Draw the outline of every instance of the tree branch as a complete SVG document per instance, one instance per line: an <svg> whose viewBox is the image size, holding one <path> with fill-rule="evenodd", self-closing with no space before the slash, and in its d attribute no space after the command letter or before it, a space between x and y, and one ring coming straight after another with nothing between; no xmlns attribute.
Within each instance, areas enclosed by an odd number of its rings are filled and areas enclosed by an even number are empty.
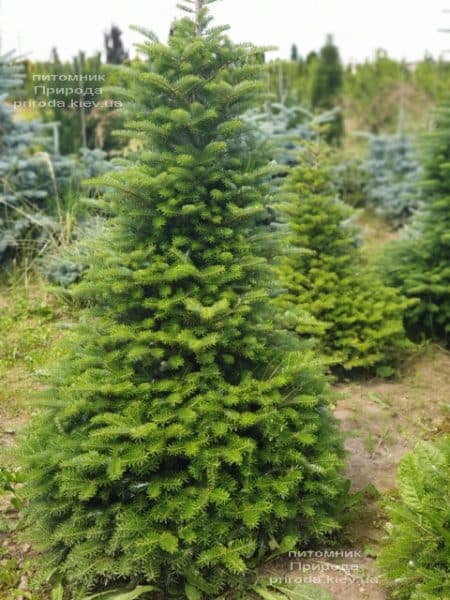
<svg viewBox="0 0 450 600"><path fill-rule="evenodd" d="M197 36L200 36L201 34L200 17L200 13L203 6L203 1L201 0L195 0L195 18L196 32Z"/></svg>

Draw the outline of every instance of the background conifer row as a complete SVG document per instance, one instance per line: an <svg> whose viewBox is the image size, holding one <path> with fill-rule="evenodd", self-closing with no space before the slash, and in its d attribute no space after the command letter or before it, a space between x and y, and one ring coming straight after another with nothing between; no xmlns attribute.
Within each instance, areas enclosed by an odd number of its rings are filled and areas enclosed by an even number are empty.
<svg viewBox="0 0 450 600"><path fill-rule="evenodd" d="M424 164L423 187L423 201L421 207L405 230L401 239L388 248L385 259L381 264L385 279L389 284L397 287L404 296L414 299L415 304L405 315L406 325L411 335L415 338L427 337L442 340L447 343L450 338L450 201L450 102L448 101L435 110L433 128L423 139Z"/></svg>

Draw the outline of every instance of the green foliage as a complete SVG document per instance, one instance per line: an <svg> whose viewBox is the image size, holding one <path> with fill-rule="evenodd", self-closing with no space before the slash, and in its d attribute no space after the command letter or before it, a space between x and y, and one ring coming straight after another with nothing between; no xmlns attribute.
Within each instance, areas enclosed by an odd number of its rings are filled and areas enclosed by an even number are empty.
<svg viewBox="0 0 450 600"><path fill-rule="evenodd" d="M439 600L450 597L450 536L449 532L450 512L449 480L450 474L450 437L446 436L435 442L420 442L412 452L404 456L400 463L397 480L399 497L388 499L387 506L389 520L387 531L388 535L378 559L379 565L391 582L392 597L401 600Z"/></svg>
<svg viewBox="0 0 450 600"><path fill-rule="evenodd" d="M266 67L266 74L267 90L270 98L287 106L296 105L300 105L311 109L310 98L310 88L311 76L313 67L300 58L298 61L290 61L278 60L268 63Z"/></svg>
<svg viewBox="0 0 450 600"><path fill-rule="evenodd" d="M332 177L335 188L338 195L344 203L354 208L360 208L366 205L367 197L367 193L368 173L362 160L354 158L343 158L335 168Z"/></svg>
<svg viewBox="0 0 450 600"><path fill-rule="evenodd" d="M373 60L356 66L354 70L349 68L346 73L345 82L345 89L348 100L350 114L356 120L359 127L372 133L378 134L382 131L390 131L397 126L401 94L400 90L402 82L411 77L405 66L389 57L385 51L378 49Z"/></svg>
<svg viewBox="0 0 450 600"><path fill-rule="evenodd" d="M331 104L332 107L340 104L345 122L346 131L368 131L374 134L395 134L398 130L399 113L403 112L406 132L415 133L427 130L429 123L429 110L437 102L442 102L448 93L450 82L450 63L444 59L434 60L426 56L411 69L410 65L392 58L383 50L378 50L371 59L361 64L350 64L342 71L342 89ZM300 57L296 61L276 60L267 64L267 86L272 98L289 106L301 105L311 110L314 88L319 89L316 76L320 58L316 52L311 52L305 60Z"/></svg>
<svg viewBox="0 0 450 600"><path fill-rule="evenodd" d="M8 496L11 507L16 510L23 508L23 502L18 485L23 483L23 478L20 472L1 465L0 466L0 496L5 494Z"/></svg>
<svg viewBox="0 0 450 600"><path fill-rule="evenodd" d="M328 36L325 44L321 50L312 75L311 92L311 104L314 109L328 110L334 108L340 101L343 84L343 69L340 58L338 48L334 45L332 36ZM342 115L340 115L334 122L327 135L327 140L332 143L340 144L343 133L343 122Z"/></svg>
<svg viewBox="0 0 450 600"><path fill-rule="evenodd" d="M193 18L177 21L167 46L158 42L152 33L139 48L146 58L127 72L134 117L127 124L129 136L140 139L140 149L130 154L122 170L105 175L101 181L112 189L107 202L112 217L92 248L87 275L73 293L88 304L82 320L64 341L65 359L55 367L42 401L47 409L34 419L21 445L30 536L43 552L42 574L54 570L76 594L135 585L156 585L165 598L180 597L189 588L191 598L212 598L227 587L246 588L245 574L278 544L290 551L295 545L325 538L338 528L334 506L342 488L342 449L329 409L326 383L314 355L302 351L296 337L278 330L269 294L272 272L263 255L268 239L264 198L270 169L256 150L256 140L239 115L252 106L259 88L260 50L248 45L234 45L220 28L209 28L210 18L204 6Z"/></svg>
<svg viewBox="0 0 450 600"><path fill-rule="evenodd" d="M320 147L311 145L303 154L299 166L291 170L282 188L278 208L290 229L287 254L281 258L278 273L283 291L276 301L283 310L286 325L306 337L313 335L319 340L320 348L331 366L341 370L365 369L393 363L401 350L407 346L402 324L402 316L405 304L392 289L384 287L376 276L368 272L358 247L358 232L350 221L354 211L336 198L325 156Z"/></svg>
<svg viewBox="0 0 450 600"><path fill-rule="evenodd" d="M328 36L325 44L320 51L312 86L311 93L311 103L313 107L332 108L334 102L342 90L343 72L338 50L333 41L332 36Z"/></svg>
<svg viewBox="0 0 450 600"><path fill-rule="evenodd" d="M258 584L253 587L258 599L267 600L332 600L335 598L331 593L315 584L303 583L299 583L294 585L290 584L274 584L268 585Z"/></svg>
<svg viewBox="0 0 450 600"><path fill-rule="evenodd" d="M97 593L93 595L90 595L82 600L136 600L146 594L153 591L161 591L154 586L144 585L146 586L138 585L140 586L135 586L131 589L124 588L103 592Z"/></svg>
<svg viewBox="0 0 450 600"><path fill-rule="evenodd" d="M8 539L4 534L12 536L17 529L19 522L18 513L23 507L23 500L20 491L20 486L23 482L23 478L17 469L13 469L0 464L0 498L1 502L0 515L0 536L2 540L2 544L0 548L0 598L19 598L22 594L19 588L23 571L23 565L19 564L15 552L11 552L6 541Z"/></svg>
<svg viewBox="0 0 450 600"><path fill-rule="evenodd" d="M437 60L429 55L425 55L422 61L417 64L414 73L414 80L421 93L426 95L431 100L435 103L440 104L445 101L448 96L449 83L450 79L450 64L444 55Z"/></svg>
<svg viewBox="0 0 450 600"><path fill-rule="evenodd" d="M17 562L17 560L7 555L5 557L3 551L0 551L0 593L6 591L10 594L14 594L16 598L19 594L18 586L20 582L20 567ZM12 590L17 590L15 594Z"/></svg>
<svg viewBox="0 0 450 600"><path fill-rule="evenodd" d="M402 239L392 244L382 264L382 268L388 283L399 288L405 296L415 299L417 303L405 314L405 322L412 336L417 337L424 335L428 337L446 340L450 339L450 269L448 261L450 252L450 102L435 111L434 129L424 137L424 163L423 200L422 207L416 214Z"/></svg>

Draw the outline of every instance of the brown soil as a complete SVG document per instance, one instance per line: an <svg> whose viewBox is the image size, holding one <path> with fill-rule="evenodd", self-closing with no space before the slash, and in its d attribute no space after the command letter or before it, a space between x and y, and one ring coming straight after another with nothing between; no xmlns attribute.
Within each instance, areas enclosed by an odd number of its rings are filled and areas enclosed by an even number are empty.
<svg viewBox="0 0 450 600"><path fill-rule="evenodd" d="M450 354L436 346L429 346L410 366L400 380L390 382L377 379L367 382L336 385L339 398L334 412L346 437L347 461L347 474L354 492L373 486L382 494L394 490L398 465L403 454L412 448L417 440L432 437L441 432L450 430L450 425L444 404L448 403L448 382L450 378ZM389 597L383 586L383 579L377 571L374 558L382 536L385 519L378 500L367 499L362 516L350 526L349 537L350 543L342 548L321 548L310 558L283 558L263 570L263 579L277 577L287 583L298 583L303 575L303 581L317 584L331 592L336 600L385 600ZM329 553L335 551L347 552L347 557L323 558L319 554L325 551Z"/></svg>

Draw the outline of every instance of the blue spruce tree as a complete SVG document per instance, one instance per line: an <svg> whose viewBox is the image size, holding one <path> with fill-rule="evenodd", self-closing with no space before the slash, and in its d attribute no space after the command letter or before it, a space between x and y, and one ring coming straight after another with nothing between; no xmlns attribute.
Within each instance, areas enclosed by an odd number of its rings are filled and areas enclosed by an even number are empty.
<svg viewBox="0 0 450 600"><path fill-rule="evenodd" d="M272 102L266 101L263 110L255 108L247 112L245 116L249 123L254 127L261 146L266 146L267 150L273 159L280 165L293 166L298 164L299 154L304 147L307 140L316 140L327 131L339 114L339 110L333 109L314 114L304 107L299 105L289 106L282 102Z"/></svg>
<svg viewBox="0 0 450 600"><path fill-rule="evenodd" d="M364 168L368 175L367 196L368 203L377 214L384 218L395 228L402 227L419 207L421 194L420 185L421 172L419 163L415 155L414 147L410 139L402 134L394 136L384 135L370 135L369 140L369 156Z"/></svg>
<svg viewBox="0 0 450 600"><path fill-rule="evenodd" d="M0 262L3 262L41 241L52 234L53 224L43 211L49 196L45 186L44 165L42 159L33 155L32 146L36 141L38 131L35 123L17 122L13 120L13 110L7 99L9 94L20 86L23 80L22 66L15 62L13 52L0 56L0 177L1 181L0 194Z"/></svg>
<svg viewBox="0 0 450 600"><path fill-rule="evenodd" d="M409 331L414 338L428 337L448 342L450 338L450 268L449 264L450 246L450 100L434 111L434 128L426 135L423 143L424 151L423 179L421 184L424 194L424 202L405 229L401 240L393 243L387 252L386 259L382 263L382 272L389 284L398 287L405 296L415 300L415 305L405 314L405 322Z"/></svg>
<svg viewBox="0 0 450 600"><path fill-rule="evenodd" d="M24 75L22 65L16 61L13 52L0 56L0 177L1 181L0 196L0 263L7 264L9 260L25 254L31 255L51 241L57 243L62 219L63 197L66 192L79 193L81 168L74 159L59 154L48 134L48 126L38 121L20 121L13 118L14 111L8 99L10 95L15 94L22 85Z"/></svg>

